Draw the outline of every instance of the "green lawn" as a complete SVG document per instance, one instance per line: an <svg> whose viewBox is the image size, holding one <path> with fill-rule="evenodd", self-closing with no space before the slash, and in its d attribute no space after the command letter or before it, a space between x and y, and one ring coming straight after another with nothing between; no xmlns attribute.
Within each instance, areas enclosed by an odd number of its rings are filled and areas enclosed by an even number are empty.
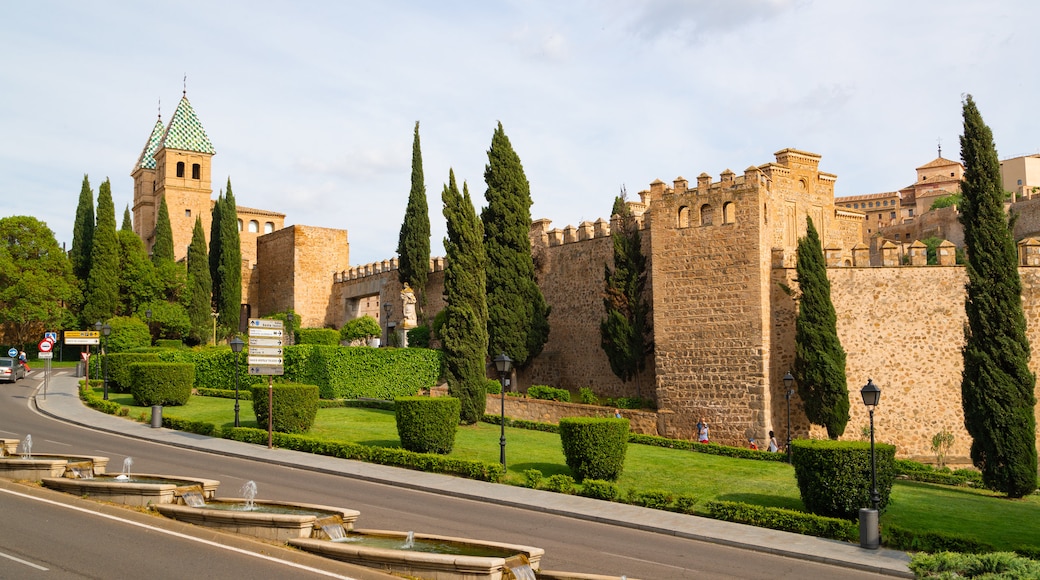
<svg viewBox="0 0 1040 580"><path fill-rule="evenodd" d="M695 496L701 503L714 499L803 510L792 467L784 463L738 459L686 451L633 444L628 449L624 471L617 484L623 494L630 490L663 490ZM893 489L889 506L881 521L917 531L936 530L979 539L1001 549L1011 549L1017 546L1040 546L1040 496L1034 494L1023 500L1008 500L987 491L910 482L897 481ZM358 408L320 409L310 436L376 446L399 447L393 412ZM571 473L566 466L558 434L506 427L507 483L520 484L525 470L538 469L546 476ZM480 423L459 428L452 457L498 462L500 426ZM213 423L223 427L233 427L234 400L195 396L184 407L166 407L163 412L168 416ZM110 399L131 408L130 417L146 419L149 409L134 406L129 394L110 393ZM240 423L245 427L257 427L250 402L244 401L240 403Z"/></svg>

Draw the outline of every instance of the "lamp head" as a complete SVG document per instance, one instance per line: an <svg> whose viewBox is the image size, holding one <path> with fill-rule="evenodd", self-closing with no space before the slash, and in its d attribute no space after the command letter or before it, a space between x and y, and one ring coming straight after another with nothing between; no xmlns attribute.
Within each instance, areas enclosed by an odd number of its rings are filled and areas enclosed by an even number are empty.
<svg viewBox="0 0 1040 580"><path fill-rule="evenodd" d="M868 378L868 382L861 390L861 396L864 404L871 412L877 406L880 398L881 392L880 388L873 383L872 379Z"/></svg>
<svg viewBox="0 0 1040 580"><path fill-rule="evenodd" d="M497 370L500 375L505 375L510 373L512 369L514 361L507 355L502 353L493 359Z"/></svg>
<svg viewBox="0 0 1040 580"><path fill-rule="evenodd" d="M149 319L152 317L152 311L149 307L149 309L146 309L145 314L146 318Z"/></svg>
<svg viewBox="0 0 1040 580"><path fill-rule="evenodd" d="M235 336L229 343L233 352L238 353L243 350L244 343L239 337Z"/></svg>
<svg viewBox="0 0 1040 580"><path fill-rule="evenodd" d="M103 324L101 321L96 321L94 327L97 332L100 332L102 328Z"/></svg>
<svg viewBox="0 0 1040 580"><path fill-rule="evenodd" d="M786 389L789 391L792 389L794 381L793 375L789 372L787 372L782 379Z"/></svg>

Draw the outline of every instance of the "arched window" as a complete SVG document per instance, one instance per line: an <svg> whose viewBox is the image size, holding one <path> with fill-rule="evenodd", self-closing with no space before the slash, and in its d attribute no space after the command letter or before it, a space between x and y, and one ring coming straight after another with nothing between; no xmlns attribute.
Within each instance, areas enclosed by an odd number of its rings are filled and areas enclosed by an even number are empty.
<svg viewBox="0 0 1040 580"><path fill-rule="evenodd" d="M681 206L678 211L678 228L686 228L690 226L690 211L688 206Z"/></svg>
<svg viewBox="0 0 1040 580"><path fill-rule="evenodd" d="M248 231L251 233L257 233L259 230L259 225L258 221L254 220L250 220L248 226Z"/></svg>
<svg viewBox="0 0 1040 580"><path fill-rule="evenodd" d="M713 210L712 205L706 204L700 207L700 223L702 226L713 225Z"/></svg>
<svg viewBox="0 0 1040 580"><path fill-rule="evenodd" d="M728 224L735 223L735 204L732 202L728 202L723 205L723 222Z"/></svg>
<svg viewBox="0 0 1040 580"><path fill-rule="evenodd" d="M185 162L177 162L176 169L176 176L179 178L183 178L185 174Z"/></svg>
<svg viewBox="0 0 1040 580"><path fill-rule="evenodd" d="M201 178L201 168L200 164L192 164L192 178L197 180Z"/></svg>
<svg viewBox="0 0 1040 580"><path fill-rule="evenodd" d="M265 234L269 234L273 232L274 230L274 224L271 222L265 222L264 227L264 232Z"/></svg>
<svg viewBox="0 0 1040 580"><path fill-rule="evenodd" d="M241 232L243 228L243 223L242 219L239 219L237 220L238 230Z"/></svg>

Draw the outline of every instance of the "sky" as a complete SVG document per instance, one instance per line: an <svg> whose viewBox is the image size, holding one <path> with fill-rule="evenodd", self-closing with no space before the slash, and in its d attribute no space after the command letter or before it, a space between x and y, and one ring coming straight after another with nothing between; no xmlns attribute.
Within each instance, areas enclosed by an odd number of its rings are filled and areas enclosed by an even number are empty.
<svg viewBox="0 0 1040 580"><path fill-rule="evenodd" d="M412 132L418 120L434 255L442 255L445 229L440 196L450 170L467 183L478 211L486 202L483 175L493 131L500 121L530 180L533 219L548 218L558 228L606 217L622 187L632 199L652 181L736 171L774 161L774 152L790 147L822 154L820 169L837 175L836 196L894 191L915 181L915 168L941 155L959 161L962 98L971 93L993 134L1000 159L1040 152L1040 74L1036 74L1040 4L1034 0L705 0L357 1L183 0L176 3L37 0L2 4L0 21L0 216L29 215L42 219L68 247L83 175L95 189L110 178L119 223L132 198L131 171L160 112L167 123L184 90L217 152L212 161L214 197L230 177L238 205L286 213L286 223L348 229L351 265L393 258L410 188Z"/></svg>

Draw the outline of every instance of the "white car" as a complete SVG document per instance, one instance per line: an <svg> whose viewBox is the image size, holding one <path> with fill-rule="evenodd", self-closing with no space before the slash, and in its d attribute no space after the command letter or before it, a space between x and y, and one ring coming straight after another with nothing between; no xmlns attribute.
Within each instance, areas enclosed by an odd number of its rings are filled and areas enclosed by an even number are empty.
<svg viewBox="0 0 1040 580"><path fill-rule="evenodd" d="M16 359L8 357L0 357L0 381L16 382L19 379L25 377L25 369Z"/></svg>

